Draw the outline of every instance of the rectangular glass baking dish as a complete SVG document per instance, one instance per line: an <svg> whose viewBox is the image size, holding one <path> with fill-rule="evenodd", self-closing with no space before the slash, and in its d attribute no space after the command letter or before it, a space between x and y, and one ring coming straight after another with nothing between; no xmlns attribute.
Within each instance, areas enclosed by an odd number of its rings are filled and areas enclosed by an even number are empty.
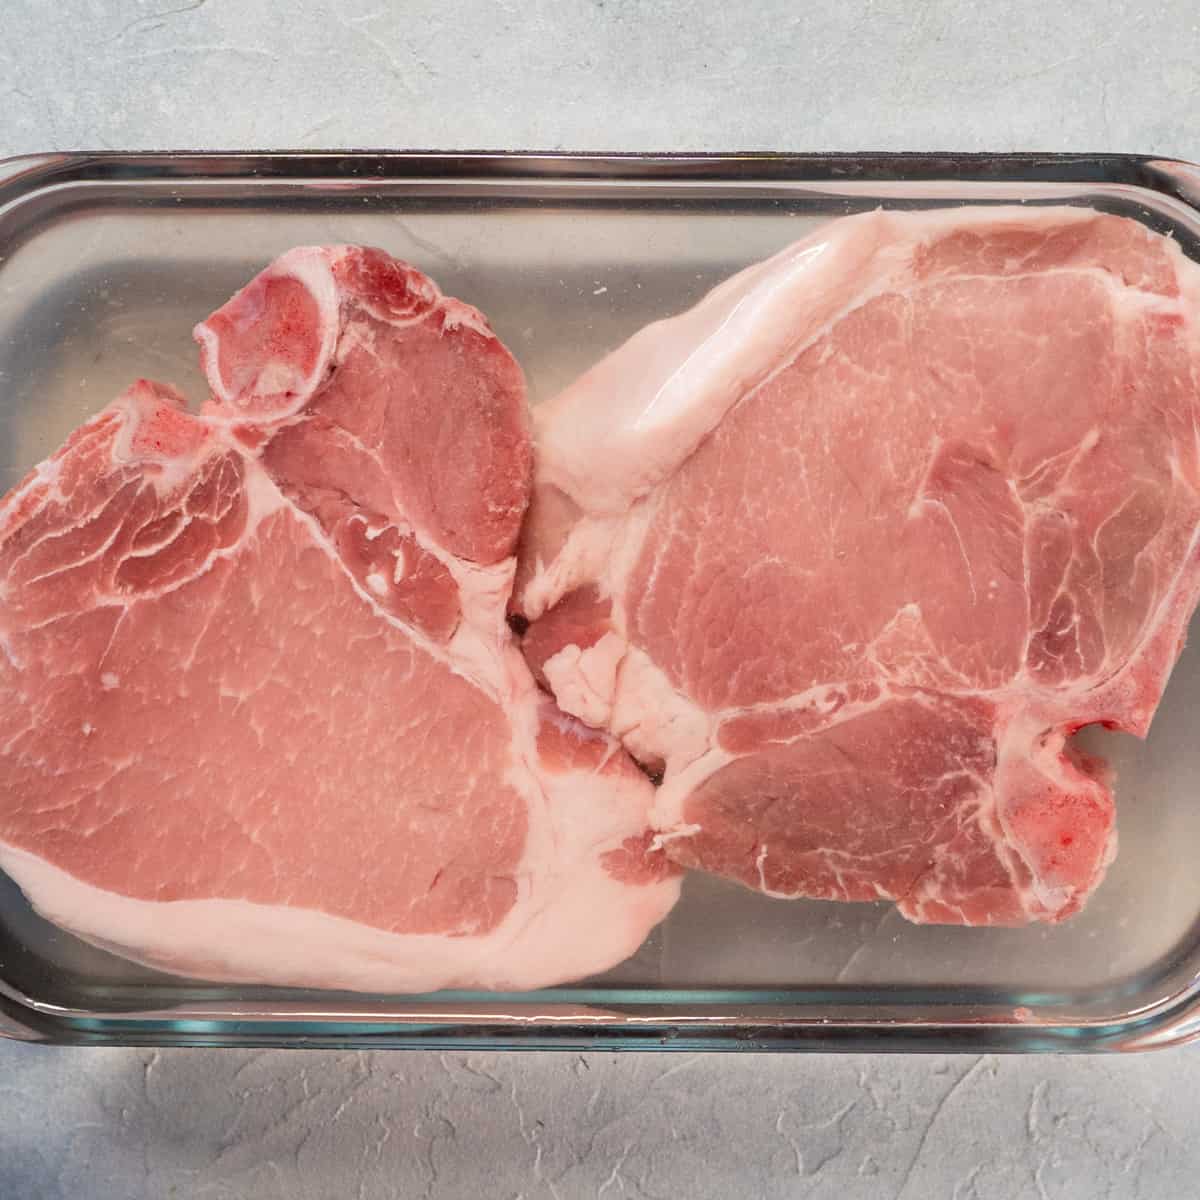
<svg viewBox="0 0 1200 1200"><path fill-rule="evenodd" d="M297 243L348 241L376 244L428 271L446 291L481 307L523 364L536 403L648 321L684 309L727 275L801 237L820 220L865 208L1006 202L1086 204L1145 222L1200 259L1200 168L1182 162L1127 156L1020 155L630 156L336 153L330 154L88 154L33 157L0 164L0 486L5 491L83 421L141 373L204 394L189 329L276 254ZM212 985L143 970L85 944L36 917L13 884L0 875L0 1035L74 1043L629 1048L1128 1050L1178 1043L1200 1034L1200 741L1191 728L1200 697L1200 636L1178 664L1149 740L1085 733L1117 766L1121 854L1084 914L1059 927L979 930L908 925L888 906L774 901L708 878L688 878L680 905L635 957L596 980L535 993L384 996Z"/></svg>

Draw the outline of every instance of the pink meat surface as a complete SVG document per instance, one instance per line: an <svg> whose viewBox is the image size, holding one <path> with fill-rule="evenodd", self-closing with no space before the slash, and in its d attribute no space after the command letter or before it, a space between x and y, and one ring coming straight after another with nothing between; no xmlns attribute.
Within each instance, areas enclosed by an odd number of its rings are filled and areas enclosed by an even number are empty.
<svg viewBox="0 0 1200 1200"><path fill-rule="evenodd" d="M678 870L648 846L649 782L613 740L563 715L540 694L505 622L531 471L524 384L519 368L477 311L442 295L424 275L378 251L338 247L292 250L196 329L214 398L195 416L172 389L141 381L81 428L0 506L0 863L42 913L86 938L153 965L216 979L404 992L452 986L527 988L585 976L628 956L676 899Z"/></svg>
<svg viewBox="0 0 1200 1200"><path fill-rule="evenodd" d="M1110 777L1104 762L1074 751L1067 738L1091 722L1144 736L1180 647L1198 592L1200 271L1172 242L1131 221L1071 207L877 212L846 218L723 283L690 312L645 328L536 414L536 496L523 540L515 610L532 623L523 645L532 667L570 713L616 734L642 762L665 771L654 820L671 857L776 896L895 901L911 920L979 924L1061 920L1079 909L1116 852Z"/></svg>

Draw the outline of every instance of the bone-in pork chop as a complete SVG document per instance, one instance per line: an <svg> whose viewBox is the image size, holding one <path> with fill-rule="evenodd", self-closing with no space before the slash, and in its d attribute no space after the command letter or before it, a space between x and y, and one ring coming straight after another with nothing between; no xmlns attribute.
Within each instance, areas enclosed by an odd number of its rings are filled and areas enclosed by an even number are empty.
<svg viewBox="0 0 1200 1200"><path fill-rule="evenodd" d="M912 920L977 924L1060 920L1079 909L1115 852L1111 783L1104 762L1073 750L1069 736L1092 722L1144 736L1198 599L1200 270L1169 240L1132 221L1072 207L875 212L842 219L722 284L691 311L645 328L536 415L536 494L523 545L515 610L530 622L526 657L564 708L619 737L641 761L665 773L655 812L661 839L674 859L784 898L893 899Z"/></svg>
<svg viewBox="0 0 1200 1200"><path fill-rule="evenodd" d="M396 991L462 986L528 988L594 973L629 955L676 898L675 868L646 848L651 785L613 741L564 716L539 693L505 624L518 530L528 501L530 456L523 376L477 310L442 296L423 274L376 251L337 246L290 251L196 330L213 396L198 416L171 389L141 381L89 422L3 502L0 520L0 861L42 913L86 938L153 965L215 979Z"/></svg>

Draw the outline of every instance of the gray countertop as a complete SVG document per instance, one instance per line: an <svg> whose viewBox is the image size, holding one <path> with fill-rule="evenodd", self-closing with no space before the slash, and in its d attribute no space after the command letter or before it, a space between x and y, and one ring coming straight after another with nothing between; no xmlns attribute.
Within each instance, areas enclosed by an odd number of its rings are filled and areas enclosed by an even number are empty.
<svg viewBox="0 0 1200 1200"><path fill-rule="evenodd" d="M1191 0L1158 3L853 0L728 4L625 0L253 2L249 0L7 0L0 18L4 119L0 153L82 148L419 147L427 148L1128 150L1200 158L1192 126L1200 100L1200 14ZM0 1042L0 1200L395 1197L648 1198L754 1196L1029 1198L1178 1197L1193 1194L1200 1163L1200 1054L1185 1049L1138 1057L776 1056L65 1050Z"/></svg>

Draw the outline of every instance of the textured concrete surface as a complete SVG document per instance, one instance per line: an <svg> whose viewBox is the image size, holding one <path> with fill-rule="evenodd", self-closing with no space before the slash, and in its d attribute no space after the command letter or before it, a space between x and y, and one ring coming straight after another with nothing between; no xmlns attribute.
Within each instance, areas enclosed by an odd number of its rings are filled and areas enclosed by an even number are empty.
<svg viewBox="0 0 1200 1200"><path fill-rule="evenodd" d="M0 1195L6 1200L167 1200L388 1200L392 1198L530 1200L641 1200L786 1198L949 1200L1152 1198L1179 1200L1196 1195L1195 1092L1200 1082L1200 1054L1056 1059L594 1055L526 1055L71 1051L23 1046L0 1053Z"/></svg>
<svg viewBox="0 0 1200 1200"><path fill-rule="evenodd" d="M93 148L349 146L626 149L1108 149L1200 157L1193 119L1200 97L1200 18L1192 1L1035 4L828 0L722 4L497 0L493 3L363 0L276 4L246 0L69 0L55 5L8 0L0 11L0 79L5 90L0 152ZM1193 1196L1200 1167L1200 1054L1186 1050L1132 1058L625 1056L88 1051L0 1044L0 1200L160 1200L169 1196L233 1200L488 1196L517 1198L940 1197L968 1200Z"/></svg>
<svg viewBox="0 0 1200 1200"><path fill-rule="evenodd" d="M5 148L350 147L649 149L1114 149L1186 154L1200 91L1200 17L1192 0L1167 0L1149 7L1131 0L1063 0L1055 5L1004 0L752 0L734 4L686 0L406 0L291 0L283 5L254 0L6 0L0 18Z"/></svg>

